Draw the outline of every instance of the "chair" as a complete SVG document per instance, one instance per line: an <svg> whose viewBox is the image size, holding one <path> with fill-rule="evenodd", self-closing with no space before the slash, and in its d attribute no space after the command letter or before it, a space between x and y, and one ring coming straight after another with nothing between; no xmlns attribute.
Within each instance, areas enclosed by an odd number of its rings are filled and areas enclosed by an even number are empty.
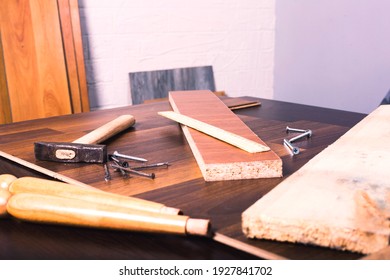
<svg viewBox="0 0 390 280"><path fill-rule="evenodd" d="M390 90L383 99L380 104L381 105L385 105L390 104Z"/></svg>
<svg viewBox="0 0 390 280"><path fill-rule="evenodd" d="M168 91L189 90L208 90L215 91L215 84L212 66L202 66L198 67L192 67L172 69L129 73L132 102L133 105L140 104L156 99L165 99L168 95Z"/></svg>

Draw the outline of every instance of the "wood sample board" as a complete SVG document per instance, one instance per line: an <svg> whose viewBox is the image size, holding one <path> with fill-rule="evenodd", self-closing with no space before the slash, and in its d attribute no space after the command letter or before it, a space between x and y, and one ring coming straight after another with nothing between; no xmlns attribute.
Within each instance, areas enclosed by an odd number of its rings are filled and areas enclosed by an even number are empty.
<svg viewBox="0 0 390 280"><path fill-rule="evenodd" d="M130 83L130 87L133 105L152 101L150 100L166 98L170 91L185 90L196 90L205 89L215 91L215 84L213 70L212 66L199 66L197 67L190 67L160 70L156 70L140 72L133 72L129 73Z"/></svg>
<svg viewBox="0 0 390 280"><path fill-rule="evenodd" d="M331 145L243 212L242 217L242 230L248 238L261 238L310 244L362 253L373 253L389 245L390 229L390 175L389 171L390 163L390 106L384 105L378 108Z"/></svg>
<svg viewBox="0 0 390 280"><path fill-rule="evenodd" d="M278 177L282 177L282 161L272 150L259 153L249 153L212 137L190 128L182 126L184 133L193 153L204 178L207 181L235 180L244 179ZM211 91L205 90L199 91L175 91L169 93L169 101L174 111L206 123L236 134L267 146L257 135L214 94Z"/></svg>
<svg viewBox="0 0 390 280"><path fill-rule="evenodd" d="M8 123L34 119L89 111L89 102L85 70L79 11L78 0L58 1L45 0L41 1L31 1L27 0L15 1L0 0L0 42L0 98L1 102L0 117L0 123Z"/></svg>

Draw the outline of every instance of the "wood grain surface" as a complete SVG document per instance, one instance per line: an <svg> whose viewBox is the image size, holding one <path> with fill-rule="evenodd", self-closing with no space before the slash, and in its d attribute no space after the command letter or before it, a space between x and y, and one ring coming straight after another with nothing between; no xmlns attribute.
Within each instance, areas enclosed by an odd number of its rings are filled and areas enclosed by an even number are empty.
<svg viewBox="0 0 390 280"><path fill-rule="evenodd" d="M17 123L0 126L0 150L60 173L105 191L149 200L180 209L189 217L210 219L213 230L223 234L252 248L259 248L290 259L358 259L365 255L318 247L264 240L252 240L245 237L241 230L241 213L330 144L335 141L366 115L263 99L247 98L262 102L260 106L235 111L242 121L261 137L283 161L284 178L275 178L210 182L205 182L179 125L158 115L158 111L172 110L168 102L160 102L44 119ZM5 259L254 259L256 256L203 237L188 237L160 234L124 232L22 223L11 219L0 220L0 243L2 247L0 258ZM135 126L105 142L111 152L117 150L123 153L146 158L150 163L168 161L171 165L167 168L154 169L156 180L138 177L124 179L119 173L111 172L112 180L105 183L103 166L91 164L67 164L36 161L33 154L33 142L40 140L60 141L71 142L121 114L132 114L136 120ZM286 125L299 128L312 129L315 134L310 140L295 143L301 148L301 153L293 158L282 142L286 135ZM6 160L0 157L0 172L22 176L47 177Z"/></svg>
<svg viewBox="0 0 390 280"><path fill-rule="evenodd" d="M0 124L4 123L8 123L12 122L12 116L9 97L6 76L5 67L5 63L4 59L2 42L1 31L0 32L0 89L1 87L0 94Z"/></svg>
<svg viewBox="0 0 390 280"><path fill-rule="evenodd" d="M2 46L0 46L0 93L2 113L0 117L0 123L7 123L39 118L89 111L89 100L87 88L79 15L78 0L54 1L50 0L34 1L25 0L17 1L0 0L0 25Z"/></svg>
<svg viewBox="0 0 390 280"><path fill-rule="evenodd" d="M65 61L63 54L61 31L56 1L27 1L1 1L1 23L4 58L6 66L7 82L12 112L13 121L19 121L33 118L67 114L71 113L70 99L69 95Z"/></svg>
<svg viewBox="0 0 390 280"><path fill-rule="evenodd" d="M87 112L90 110L89 105L89 100L87 87L85 67L80 22L78 0L71 0L65 1L57 0L59 16L61 24L61 34L63 39L64 53L66 64L69 84L71 99L73 113Z"/></svg>
<svg viewBox="0 0 390 280"><path fill-rule="evenodd" d="M262 178L278 177L282 177L282 162L278 155L272 150L256 153L250 153L191 128L183 125L182 129L190 146L205 180L207 181L230 180ZM175 91L169 93L169 101L175 112L179 113L223 130L229 133L235 134L262 145L268 147L259 137L216 96L210 91Z"/></svg>

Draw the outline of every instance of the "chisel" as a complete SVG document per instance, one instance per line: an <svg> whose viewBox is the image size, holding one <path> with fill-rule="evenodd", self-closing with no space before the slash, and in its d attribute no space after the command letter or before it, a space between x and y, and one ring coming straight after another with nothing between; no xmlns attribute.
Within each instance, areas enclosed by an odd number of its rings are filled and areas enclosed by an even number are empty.
<svg viewBox="0 0 390 280"><path fill-rule="evenodd" d="M62 197L75 199L107 205L115 206L137 210L176 215L180 213L180 209L169 207L163 204L147 200L107 192L91 188L82 188L78 186L70 184L49 180L31 177L26 177L16 178L15 176L7 174L2 174L0 177L0 183L2 190L9 192L12 194L23 193L32 193ZM7 197L6 192L3 192L3 200Z"/></svg>

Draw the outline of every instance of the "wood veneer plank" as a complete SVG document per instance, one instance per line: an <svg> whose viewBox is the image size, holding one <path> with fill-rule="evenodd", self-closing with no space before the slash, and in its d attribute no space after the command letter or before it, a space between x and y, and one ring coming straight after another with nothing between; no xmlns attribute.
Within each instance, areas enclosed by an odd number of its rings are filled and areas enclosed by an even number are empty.
<svg viewBox="0 0 390 280"><path fill-rule="evenodd" d="M8 88L7 84L5 68L3 52L1 33L1 30L0 32L0 124L13 122L12 121L12 114L10 106L10 102L8 92Z"/></svg>
<svg viewBox="0 0 390 280"><path fill-rule="evenodd" d="M35 99L35 103L42 103L43 111L41 116L55 116L61 114L65 114L72 113L65 61L57 1L30 1L30 7L32 15L32 26L34 34L35 48L35 54L37 58L37 69L39 76L39 98Z"/></svg>
<svg viewBox="0 0 390 280"><path fill-rule="evenodd" d="M90 107L87 83L85 65L84 56L80 18L78 0L69 0L70 15L71 19L71 24L73 36L73 45L77 67L78 79L79 88L80 92L81 108L82 112L90 112Z"/></svg>
<svg viewBox="0 0 390 280"><path fill-rule="evenodd" d="M278 177L282 177L282 162L278 155L271 150L266 152L251 154L193 129L183 126L183 131L190 146L204 178L207 181L231 180L261 178ZM267 146L251 129L247 126L216 96L210 91L178 91L169 93L169 99L174 111L239 135Z"/></svg>
<svg viewBox="0 0 390 280"><path fill-rule="evenodd" d="M72 109L74 113L78 113L82 112L81 103L79 81L78 77L77 64L74 48L74 41L72 29L72 24L70 12L69 1L57 1L61 26L61 32L63 40L64 51L66 64L69 83L70 92L71 96Z"/></svg>
<svg viewBox="0 0 390 280"><path fill-rule="evenodd" d="M8 1L0 0L1 7L0 11L4 58L7 76L7 82L13 121L17 121L71 113L66 73L58 15L57 5L56 1Z"/></svg>
<svg viewBox="0 0 390 280"><path fill-rule="evenodd" d="M242 213L242 227L245 234L251 238L261 238L285 241L305 243L362 253L372 253L385 247L389 244L390 230L390 178L388 170L390 163L390 106L381 106L355 126L337 141L319 154Z"/></svg>

